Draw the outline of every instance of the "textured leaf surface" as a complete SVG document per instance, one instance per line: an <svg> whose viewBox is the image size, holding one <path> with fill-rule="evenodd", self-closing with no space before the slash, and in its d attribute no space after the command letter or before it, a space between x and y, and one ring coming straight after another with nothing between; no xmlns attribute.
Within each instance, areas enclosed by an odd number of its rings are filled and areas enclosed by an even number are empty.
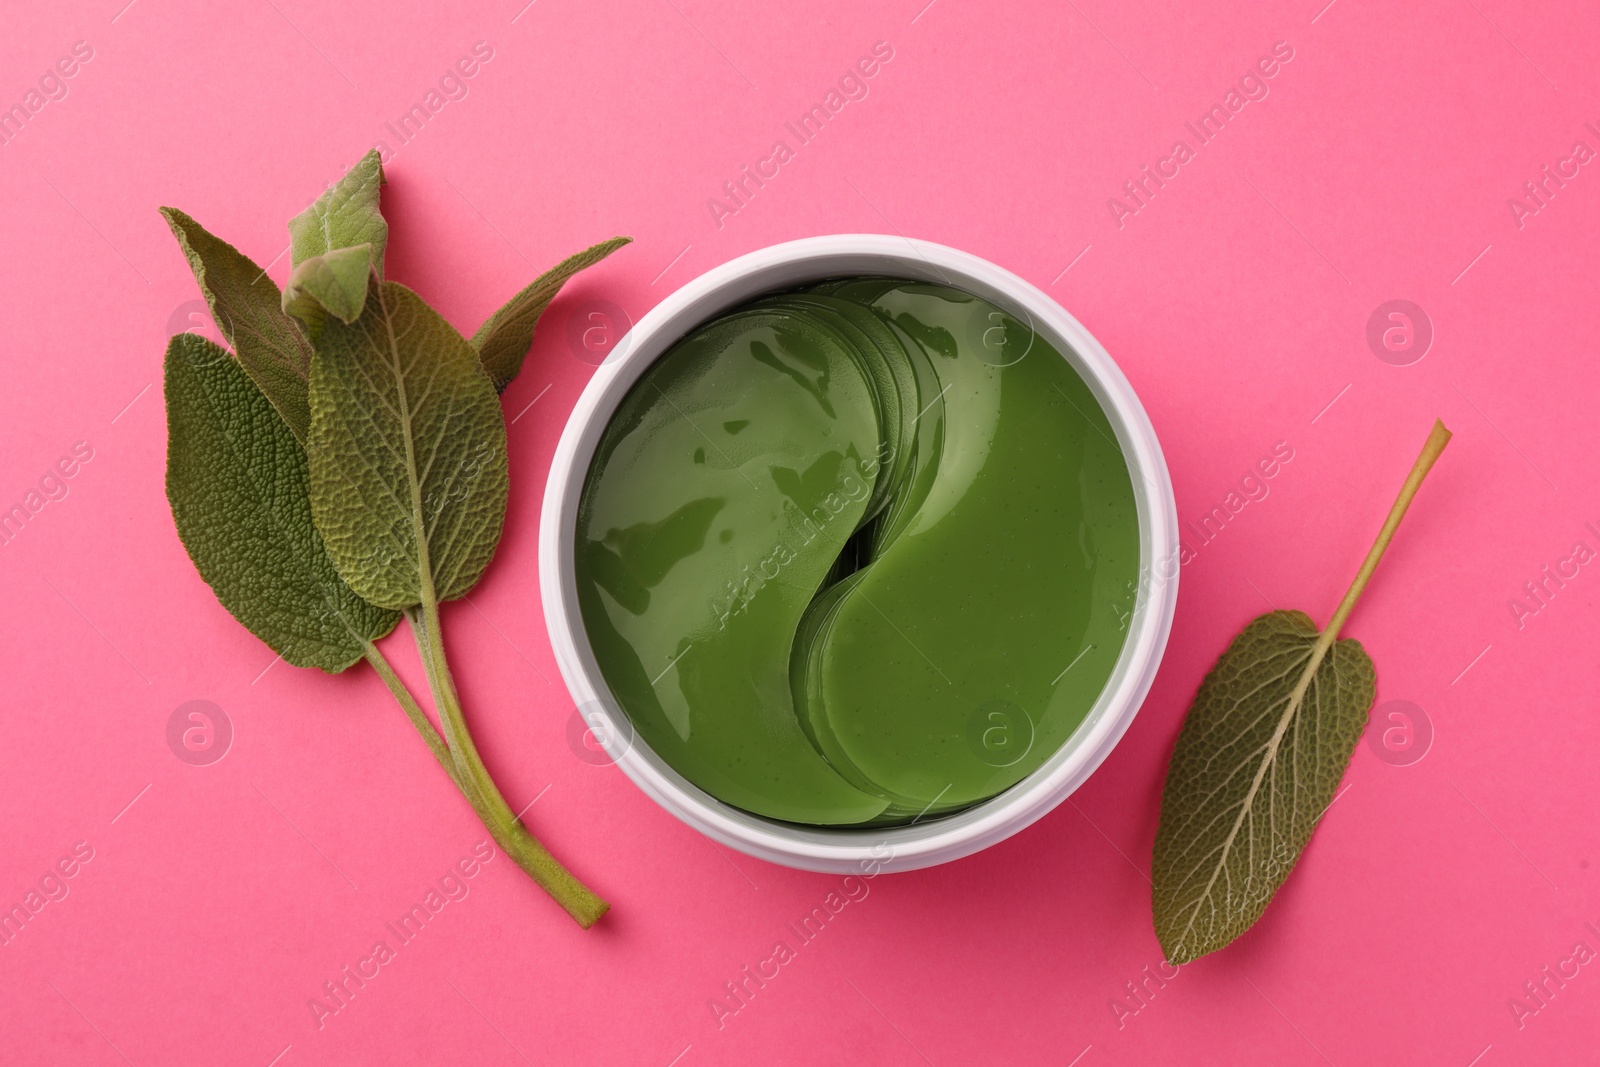
<svg viewBox="0 0 1600 1067"><path fill-rule="evenodd" d="M245 371L272 403L296 437L304 442L309 424L308 387L311 346L294 321L282 309L282 298L275 281L233 246L209 233L188 215L174 208L160 209L183 250L221 333L237 354Z"/></svg>
<svg viewBox="0 0 1600 1067"><path fill-rule="evenodd" d="M1373 663L1356 640L1337 640L1307 681L1306 677L1320 633L1305 613L1277 611L1254 619L1235 639L1205 679L1182 727L1167 775L1153 860L1153 907L1157 936L1171 963L1183 963L1227 945L1259 918L1296 862L1345 772L1375 696ZM1303 698L1295 696L1304 679Z"/></svg>
<svg viewBox="0 0 1600 1067"><path fill-rule="evenodd" d="M493 314L472 337L472 344L478 348L483 365L498 391L503 391L518 374L531 345L538 320L566 281L584 269L597 263L619 248L631 242L631 238L615 237L569 257L527 286Z"/></svg>
<svg viewBox="0 0 1600 1067"><path fill-rule="evenodd" d="M416 294L395 282L369 285L366 308L353 325L329 318L314 356L311 385L312 426L309 447L314 515L340 572L359 594L384 607L405 608L423 601L423 582L431 579L438 600L465 594L487 568L501 533L508 492L505 424L498 398L471 345Z"/></svg>
<svg viewBox="0 0 1600 1067"><path fill-rule="evenodd" d="M271 405L226 350L197 335L186 333L172 337L165 360L165 390L169 430L167 492L177 529L197 569L232 615L292 664L339 672L362 656L365 643L391 631L399 613L376 608L357 597L339 576L312 522L308 465L303 449Z"/></svg>
<svg viewBox="0 0 1600 1067"><path fill-rule="evenodd" d="M380 211L380 190L385 181L378 151L370 151L314 203L289 222L291 261L294 266L329 252L362 244L372 244L372 269L382 278L388 226Z"/></svg>
<svg viewBox="0 0 1600 1067"><path fill-rule="evenodd" d="M305 260L295 267L283 292L282 302L283 310L301 320L315 342L328 313L347 323L353 322L363 309L373 253L371 244L339 249Z"/></svg>

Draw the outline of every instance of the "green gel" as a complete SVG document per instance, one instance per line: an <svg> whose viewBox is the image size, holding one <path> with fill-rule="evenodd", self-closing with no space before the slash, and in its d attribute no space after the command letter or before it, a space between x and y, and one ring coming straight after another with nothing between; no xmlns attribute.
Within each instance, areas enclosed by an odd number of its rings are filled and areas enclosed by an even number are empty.
<svg viewBox="0 0 1600 1067"><path fill-rule="evenodd" d="M1016 784L1061 748L1094 705L1121 652L1137 574L1139 528L1128 468L1105 414L1082 379L1041 336L986 302L946 286L852 278L762 299L700 328L661 357L630 391L606 430L588 474L578 519L577 580L587 635L609 689L643 740L684 778L731 805L772 819L823 826L894 824L957 811Z"/></svg>

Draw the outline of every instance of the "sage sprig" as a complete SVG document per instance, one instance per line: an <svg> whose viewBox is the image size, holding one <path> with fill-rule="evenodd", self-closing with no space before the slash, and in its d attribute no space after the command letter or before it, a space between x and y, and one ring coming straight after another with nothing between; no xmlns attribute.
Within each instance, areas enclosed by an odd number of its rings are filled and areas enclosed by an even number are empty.
<svg viewBox="0 0 1600 1067"><path fill-rule="evenodd" d="M468 341L413 291L382 276L388 227L378 206L383 169L374 151L291 223L291 276L283 292L253 261L179 210L162 209L232 352L190 333L169 341L164 376L169 431L167 493L179 535L202 577L234 616L291 664L338 672L363 659L374 668L438 761L503 849L583 927L592 926L609 908L550 855L512 812L479 757L448 662L439 605L470 591L488 567L501 537L509 490L505 421L497 396L521 369L539 317L569 278L629 242L616 237L566 259L512 298ZM404 616L412 629L443 736L376 645Z"/></svg>
<svg viewBox="0 0 1600 1067"><path fill-rule="evenodd" d="M1256 923L1296 863L1346 771L1375 697L1375 668L1359 642L1338 636L1425 477L1452 436L1438 420L1363 564L1325 629L1319 632L1306 613L1278 610L1256 618L1235 638L1203 682L1182 726L1167 773L1152 864L1153 914L1157 937L1169 961L1179 965L1226 946Z"/></svg>

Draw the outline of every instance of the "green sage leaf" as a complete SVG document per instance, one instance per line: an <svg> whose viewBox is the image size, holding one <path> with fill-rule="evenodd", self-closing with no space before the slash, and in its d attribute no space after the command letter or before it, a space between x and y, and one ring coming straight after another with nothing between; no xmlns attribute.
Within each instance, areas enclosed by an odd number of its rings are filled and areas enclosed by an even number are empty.
<svg viewBox="0 0 1600 1067"><path fill-rule="evenodd" d="M1276 611L1256 618L1238 635L1203 682L1181 730L1167 775L1153 859L1153 909L1157 936L1168 960L1179 965L1229 944L1257 921L1295 864L1344 774L1375 696L1374 664L1356 640L1340 639L1316 656L1322 637L1310 617L1299 611Z"/></svg>
<svg viewBox="0 0 1600 1067"><path fill-rule="evenodd" d="M244 370L271 402L298 440L305 441L310 420L307 393L312 345L292 318L284 313L279 288L266 272L228 243L211 234L185 212L163 206L162 213L184 253L223 336L233 348Z"/></svg>
<svg viewBox="0 0 1600 1067"><path fill-rule="evenodd" d="M370 244L372 269L382 278L388 226L380 210L380 190L385 180L378 151L370 151L315 202L289 222L291 262L296 267L306 261L330 252L363 244Z"/></svg>
<svg viewBox="0 0 1600 1067"><path fill-rule="evenodd" d="M339 672L362 657L368 643L390 632L400 618L397 612L379 609L357 597L339 576L312 521L309 469L304 451L266 397L225 350L199 335L184 333L171 337L165 360L165 391L169 432L166 490L177 530L197 569L229 612L291 664Z"/></svg>
<svg viewBox="0 0 1600 1067"><path fill-rule="evenodd" d="M1203 682L1177 739L1165 784L1152 864L1152 906L1156 933L1169 961L1181 964L1228 945L1257 921L1298 860L1347 767L1375 696L1375 670L1359 642L1338 637L1424 480L1451 440L1451 433L1437 418L1370 550L1325 629L1319 632L1310 618L1299 611L1275 611L1254 620L1238 635Z"/></svg>
<svg viewBox="0 0 1600 1067"><path fill-rule="evenodd" d="M505 422L495 390L470 343L413 292L398 283L372 281L364 310L354 323L327 320L312 363L310 457L313 515L340 573L358 594L383 607L400 608L460 596L474 585L488 565L501 534L508 492Z"/></svg>
<svg viewBox="0 0 1600 1067"><path fill-rule="evenodd" d="M631 242L631 238L619 236L595 245L569 257L536 279L490 316L472 337L472 343L479 351L482 362L498 391L502 392L517 375L530 348L538 320L565 283L582 270L596 264L618 249Z"/></svg>
<svg viewBox="0 0 1600 1067"><path fill-rule="evenodd" d="M372 261L373 245L364 244L335 250L307 259L295 267L283 292L282 309L303 322L314 345L327 315L331 313L346 323L353 322L363 309Z"/></svg>

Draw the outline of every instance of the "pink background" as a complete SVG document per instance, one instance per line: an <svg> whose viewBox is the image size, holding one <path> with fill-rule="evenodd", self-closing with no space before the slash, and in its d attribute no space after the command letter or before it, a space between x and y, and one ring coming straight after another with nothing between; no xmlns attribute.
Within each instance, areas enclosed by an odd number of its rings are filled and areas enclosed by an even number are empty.
<svg viewBox="0 0 1600 1067"><path fill-rule="evenodd" d="M1521 226L1506 201L1582 141L1600 150L1600 34L1590 4L1480 0L1017 4L955 0L770 5L704 0L325 5L304 0L78 0L10 9L0 47L0 105L17 101L80 39L94 56L1 152L0 506L20 501L77 441L94 455L0 552L6 739L0 747L0 905L17 903L80 840L94 857L0 954L0 1060L78 1064L632 1063L1325 1063L1539 1064L1590 1060L1600 1015L1600 966L1583 966L1541 1003L1522 987L1600 939L1595 690L1599 566L1591 563L1520 620L1510 601L1581 540L1600 550L1595 421L1600 169L1589 163ZM1197 523L1280 440L1295 457L1186 567L1170 649L1145 709L1103 769L1052 816L987 853L934 870L880 877L720 1028L707 1005L840 881L763 864L709 843L656 808L614 769L578 759L539 607L535 528L547 466L565 416L592 370L567 342L566 323L594 299L640 314L699 272L777 240L849 231L900 232L974 251L1045 287L1102 339L1142 395L1169 457L1181 520ZM220 608L181 550L163 497L162 345L197 290L155 207L177 204L264 264L286 246L285 221L377 140L389 140L390 269L467 331L541 268L613 232L637 238L552 307L521 379L506 393L514 482L506 539L486 580L445 622L481 748L508 797L552 848L615 904L602 928L582 933L501 856L321 1029L307 1004L484 835L370 670L333 678L285 666ZM1292 880L1253 933L1135 1002L1124 986L1159 963L1145 880L1166 758L1190 696L1233 632L1271 604L1328 618L1436 414L1457 433L1348 627L1378 663L1379 697L1420 706L1435 737L1420 763L1380 759L1366 741ZM895 52L856 100L720 228L706 202L777 139L879 40ZM1294 51L1267 87L1120 229L1108 203L1280 40ZM1436 331L1425 359L1394 367L1367 346L1368 315L1394 297L1419 303ZM222 707L236 736L210 767L181 763L165 741L173 709L196 698ZM481 39L494 56L408 145L384 130Z"/></svg>

